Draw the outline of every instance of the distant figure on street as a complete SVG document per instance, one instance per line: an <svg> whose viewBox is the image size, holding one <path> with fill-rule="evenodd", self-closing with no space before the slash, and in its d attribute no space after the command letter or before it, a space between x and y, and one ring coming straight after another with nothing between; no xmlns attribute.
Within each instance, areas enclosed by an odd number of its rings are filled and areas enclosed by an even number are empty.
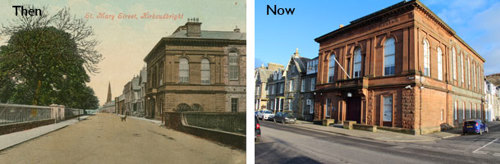
<svg viewBox="0 0 500 164"><path fill-rule="evenodd" d="M122 123L124 121L126 121L126 118L128 114L128 110L126 113L125 111L125 114L120 116L121 118Z"/></svg>

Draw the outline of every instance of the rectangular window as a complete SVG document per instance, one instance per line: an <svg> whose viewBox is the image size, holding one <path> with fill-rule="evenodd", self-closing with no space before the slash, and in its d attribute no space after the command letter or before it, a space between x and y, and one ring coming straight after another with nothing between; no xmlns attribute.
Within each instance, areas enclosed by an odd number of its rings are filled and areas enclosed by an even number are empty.
<svg viewBox="0 0 500 164"><path fill-rule="evenodd" d="M238 112L238 98L231 98L231 111L234 112Z"/></svg>
<svg viewBox="0 0 500 164"><path fill-rule="evenodd" d="M311 83L310 90L313 91L315 90L315 86L316 78L311 78Z"/></svg>
<svg viewBox="0 0 500 164"><path fill-rule="evenodd" d="M328 76L328 83L332 83L334 78L335 70L335 62L336 64L335 59L336 61L335 56L336 55L332 53L330 56L329 61Z"/></svg>
<svg viewBox="0 0 500 164"><path fill-rule="evenodd" d="M441 121L443 121L444 117L443 119L444 115L444 110L442 108L441 113Z"/></svg>
<svg viewBox="0 0 500 164"><path fill-rule="evenodd" d="M459 56L460 58L461 67L460 65L461 70L460 71L462 72L460 72L462 85L464 82L464 65L463 54Z"/></svg>
<svg viewBox="0 0 500 164"><path fill-rule="evenodd" d="M471 70L470 67L470 61L468 56L467 59L467 86L471 87L470 86L470 81L471 83L470 76L471 72L469 71Z"/></svg>
<svg viewBox="0 0 500 164"><path fill-rule="evenodd" d="M301 79L301 92L305 92L305 79Z"/></svg>
<svg viewBox="0 0 500 164"><path fill-rule="evenodd" d="M464 101L462 104L462 111L463 119L465 120L466 119L466 115L465 110L466 110L465 103Z"/></svg>
<svg viewBox="0 0 500 164"><path fill-rule="evenodd" d="M477 110L476 105L472 106L474 107L474 118L477 118Z"/></svg>
<svg viewBox="0 0 500 164"><path fill-rule="evenodd" d="M388 96L384 96L383 99L384 104L383 105L383 110L384 108L383 115L383 121L390 122L392 121L393 104L393 99L392 95Z"/></svg>
<svg viewBox="0 0 500 164"><path fill-rule="evenodd" d="M453 48L452 51L452 63L453 79L456 80L457 78L457 61L455 48Z"/></svg>
<svg viewBox="0 0 500 164"><path fill-rule="evenodd" d="M290 98L288 101L288 110L291 111L292 111L292 101Z"/></svg>
<svg viewBox="0 0 500 164"><path fill-rule="evenodd" d="M293 80L290 80L289 83L289 90L290 92L294 91L294 89Z"/></svg>
<svg viewBox="0 0 500 164"><path fill-rule="evenodd" d="M393 38L390 38L386 40L384 46L384 76L394 75L395 73L395 42Z"/></svg>
<svg viewBox="0 0 500 164"><path fill-rule="evenodd" d="M457 113L458 115L458 104L455 100L453 108L454 119L457 120L458 118Z"/></svg>
<svg viewBox="0 0 500 164"><path fill-rule="evenodd" d="M443 58L442 52L440 48L437 49L438 52L438 56L437 54L438 60L437 58L438 66L438 78L439 80L443 80L443 73L442 60L442 56Z"/></svg>
<svg viewBox="0 0 500 164"><path fill-rule="evenodd" d="M469 119L472 118L472 104L469 105L471 105L469 109L468 108L469 112Z"/></svg>
<svg viewBox="0 0 500 164"><path fill-rule="evenodd" d="M326 101L326 105L325 110L326 108L326 112L325 116L329 118L330 116L330 108L331 104L330 99L327 98Z"/></svg>
<svg viewBox="0 0 500 164"><path fill-rule="evenodd" d="M312 114L314 113L314 104L312 99L308 99L307 102L308 100L309 109L309 113Z"/></svg>
<svg viewBox="0 0 500 164"><path fill-rule="evenodd" d="M229 80L238 80L239 74L239 64L238 55L235 53L229 53Z"/></svg>
<svg viewBox="0 0 500 164"><path fill-rule="evenodd" d="M282 94L283 94L284 90L284 83L280 83L278 87L279 87L279 93Z"/></svg>

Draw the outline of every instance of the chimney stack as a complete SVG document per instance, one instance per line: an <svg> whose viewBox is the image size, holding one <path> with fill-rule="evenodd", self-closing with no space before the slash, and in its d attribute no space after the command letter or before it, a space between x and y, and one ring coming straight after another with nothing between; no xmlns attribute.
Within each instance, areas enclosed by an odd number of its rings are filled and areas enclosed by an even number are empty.
<svg viewBox="0 0 500 164"><path fill-rule="evenodd" d="M234 30L235 33L240 33L240 29L236 26Z"/></svg>
<svg viewBox="0 0 500 164"><path fill-rule="evenodd" d="M187 33L185 34L189 37L200 37L201 35L201 23L198 18L188 18L188 22L185 25Z"/></svg>

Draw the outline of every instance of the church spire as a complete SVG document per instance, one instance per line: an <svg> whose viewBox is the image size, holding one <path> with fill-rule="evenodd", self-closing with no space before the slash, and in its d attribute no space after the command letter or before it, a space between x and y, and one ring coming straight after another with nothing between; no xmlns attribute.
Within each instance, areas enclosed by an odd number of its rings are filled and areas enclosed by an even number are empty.
<svg viewBox="0 0 500 164"><path fill-rule="evenodd" d="M106 103L111 102L112 101L111 88L110 82L109 81L108 90L107 99Z"/></svg>

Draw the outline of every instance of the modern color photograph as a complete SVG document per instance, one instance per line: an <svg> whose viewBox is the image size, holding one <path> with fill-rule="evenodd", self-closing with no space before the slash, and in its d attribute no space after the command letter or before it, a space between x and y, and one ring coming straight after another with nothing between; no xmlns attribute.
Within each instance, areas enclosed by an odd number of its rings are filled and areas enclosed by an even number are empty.
<svg viewBox="0 0 500 164"><path fill-rule="evenodd" d="M498 21L500 2L487 0L473 1L438 1L430 0L380 1L256 1L255 10L255 114L256 128L255 163L498 163L500 159L500 139L499 77L500 37Z"/></svg>

